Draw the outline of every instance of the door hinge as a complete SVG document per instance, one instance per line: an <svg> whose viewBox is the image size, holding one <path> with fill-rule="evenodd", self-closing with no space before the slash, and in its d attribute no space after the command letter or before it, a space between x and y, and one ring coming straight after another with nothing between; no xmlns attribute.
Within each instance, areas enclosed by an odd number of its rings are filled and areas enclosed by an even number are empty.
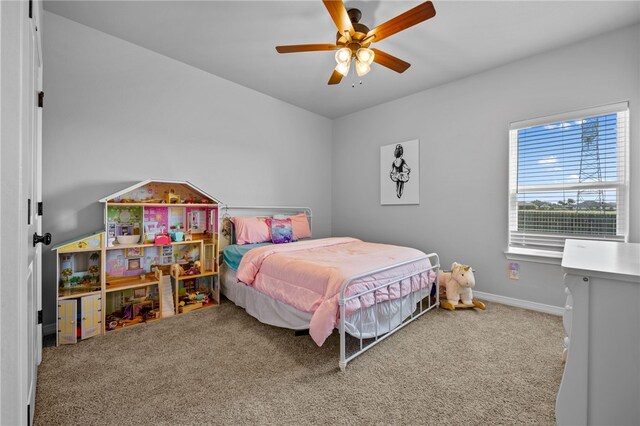
<svg viewBox="0 0 640 426"><path fill-rule="evenodd" d="M31 19L33 16L33 1L31 0L29 0L28 9L29 7L29 18Z"/></svg>
<svg viewBox="0 0 640 426"><path fill-rule="evenodd" d="M38 94L38 107L43 108L44 102L44 92L42 91L41 90Z"/></svg>
<svg viewBox="0 0 640 426"><path fill-rule="evenodd" d="M38 325L43 323L43 311L41 310L40 309L37 313L37 323Z"/></svg>
<svg viewBox="0 0 640 426"><path fill-rule="evenodd" d="M28 199L27 202L27 215L28 213L27 221L27 225L30 225L31 223L31 199Z"/></svg>
<svg viewBox="0 0 640 426"><path fill-rule="evenodd" d="M27 425L31 425L31 415L30 404L28 404L27 409Z"/></svg>
<svg viewBox="0 0 640 426"><path fill-rule="evenodd" d="M38 216L42 216L43 214L43 202L38 202L37 205L37 214Z"/></svg>

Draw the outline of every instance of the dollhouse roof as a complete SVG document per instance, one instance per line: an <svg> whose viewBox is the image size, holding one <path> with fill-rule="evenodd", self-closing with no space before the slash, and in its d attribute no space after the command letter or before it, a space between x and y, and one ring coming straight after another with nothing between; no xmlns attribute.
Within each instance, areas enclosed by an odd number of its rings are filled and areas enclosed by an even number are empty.
<svg viewBox="0 0 640 426"><path fill-rule="evenodd" d="M70 245L77 245L75 244L84 240L91 239L91 237L98 236L106 231L102 230L93 231L93 232L85 234L63 242L58 243L51 248L52 251L60 249ZM100 249L100 245L97 245L96 251Z"/></svg>
<svg viewBox="0 0 640 426"><path fill-rule="evenodd" d="M153 191L157 191L170 188L179 193L189 194L200 199L210 199L212 204L220 204L219 200L218 200L198 187L187 181L160 179L148 179L143 181L110 195L99 200L101 202L109 202L121 198L135 198L135 195L139 193L146 188L148 189L149 193L153 194Z"/></svg>

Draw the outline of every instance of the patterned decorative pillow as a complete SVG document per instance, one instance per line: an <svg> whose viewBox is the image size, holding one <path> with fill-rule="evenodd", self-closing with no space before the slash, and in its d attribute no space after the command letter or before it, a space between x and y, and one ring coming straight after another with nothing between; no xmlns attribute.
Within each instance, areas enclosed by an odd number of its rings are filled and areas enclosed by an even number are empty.
<svg viewBox="0 0 640 426"><path fill-rule="evenodd" d="M307 215L304 213L300 213L292 216L280 215L274 215L273 218L276 219L291 219L293 232L293 241L305 238L309 238L312 236L310 227Z"/></svg>
<svg viewBox="0 0 640 426"><path fill-rule="evenodd" d="M274 244L288 243L293 241L293 236L292 223L290 219L271 219L271 239Z"/></svg>

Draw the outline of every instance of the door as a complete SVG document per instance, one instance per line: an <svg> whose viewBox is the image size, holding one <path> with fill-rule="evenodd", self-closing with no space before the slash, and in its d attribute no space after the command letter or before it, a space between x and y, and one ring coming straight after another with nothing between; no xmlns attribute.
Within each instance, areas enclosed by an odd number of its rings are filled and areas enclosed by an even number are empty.
<svg viewBox="0 0 640 426"><path fill-rule="evenodd" d="M70 299L68 300L62 300L58 301L57 336L57 341L58 345L69 344L75 344L77 341L77 303L76 299Z"/></svg>
<svg viewBox="0 0 640 426"><path fill-rule="evenodd" d="M34 1L6 2L0 1L0 25L2 32L0 39L0 131L0 175L2 183L0 187L0 246L2 253L0 273L1 284L0 289L0 370L0 424L31 424L33 418L36 382L37 363L40 357L38 335L37 316L40 287L40 250L33 245L33 235L40 231L36 205L40 200L39 154L40 150L40 123L37 103L40 86L41 61L40 44L37 28L42 4Z"/></svg>
<svg viewBox="0 0 640 426"><path fill-rule="evenodd" d="M34 61L36 65L34 71L34 82L36 90L37 99L34 124L34 141L35 145L34 160L34 194L36 202L34 219L37 235L43 235L42 226L43 215L42 194L42 132L43 96L43 79L42 58L41 39L40 34L35 24L40 21L32 20L34 42L36 50L34 53ZM36 339L36 360L38 366L41 362L42 358L43 328L42 319L42 252L43 248L42 244L36 244L35 266L36 290L36 308L38 316ZM50 240L44 243L49 244Z"/></svg>
<svg viewBox="0 0 640 426"><path fill-rule="evenodd" d="M101 334L102 315L101 298L101 294L95 294L93 295L85 296L81 298L81 340Z"/></svg>
<svg viewBox="0 0 640 426"><path fill-rule="evenodd" d="M26 24L22 26L24 38L27 42L26 50L23 54L23 71L25 76L23 91L22 124L24 138L22 142L22 174L20 183L24 200L27 204L26 231L26 271L25 275L26 297L26 335L27 341L26 366L28 421L32 421L35 404L35 397L37 374L37 366L41 360L42 330L38 313L41 308L41 264L42 244L36 243L35 237L41 235L41 217L38 213L38 207L41 200L40 156L41 148L41 114L40 110L41 72L41 59L39 37L37 30L38 22L38 14L33 4L27 6L31 15Z"/></svg>

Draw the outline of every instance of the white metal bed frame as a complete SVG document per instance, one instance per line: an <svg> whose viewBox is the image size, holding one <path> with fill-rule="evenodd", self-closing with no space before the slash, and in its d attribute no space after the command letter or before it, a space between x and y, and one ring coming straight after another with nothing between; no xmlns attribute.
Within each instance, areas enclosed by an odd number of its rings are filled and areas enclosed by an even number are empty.
<svg viewBox="0 0 640 426"><path fill-rule="evenodd" d="M342 284L338 300L340 315L338 328L340 335L340 348L339 369L344 372L348 363L355 358L429 311L439 306L439 291L438 274L440 266L439 257L436 253L431 253L421 257L391 265L347 278ZM400 322L395 327L391 328L391 316L389 316L389 330L380 334L377 326L378 300L374 292L385 289L389 291L391 286L405 280L425 274L428 283L431 271L435 274L434 282L428 289L427 296L422 296L425 289L420 288L407 294L402 295L402 285L399 285L400 291L399 303L400 309ZM374 293L374 302L373 309L376 327L374 336L366 338L362 337L362 320L364 315L360 315L360 334L357 338L359 342L358 349L347 355L346 306L349 301L360 298L370 293ZM363 278L406 265L420 262L428 259L431 266L361 292L347 296L347 288L354 282ZM221 209L225 212L219 217L221 221L228 217L228 210L249 210L265 212L293 212L297 213L304 212L308 217L311 230L312 222L312 210L307 207L264 206L232 206L222 205ZM405 319L403 309L403 299L406 295L411 297L411 304L414 308ZM233 224L231 224L231 231L228 237L229 245L234 242ZM372 340L365 344L365 340ZM220 250L224 247L221 243ZM426 300L426 306L422 303ZM435 286L435 295L431 296L434 292ZM224 237L220 241L225 241Z"/></svg>
<svg viewBox="0 0 640 426"><path fill-rule="evenodd" d="M358 275L352 276L345 280L341 287L339 300L340 318L339 324L340 340L340 357L339 366L341 371L345 370L347 363L409 324L430 310L439 306L439 290L438 285L439 257L435 252L416 259L402 262ZM349 301L360 298L367 294L375 292L386 288L388 292L390 286L413 277L425 274L428 283L430 271L435 272L435 279L433 285L435 289L435 299L433 303L431 295L433 287L428 287L427 297L421 297L423 289L421 288L406 295L411 297L411 305L415 307L408 318L404 320L402 285L399 285L400 293L399 301L400 311L400 323L392 329L391 324L391 317L389 317L389 331L380 335L377 327L378 321L375 321L375 336L368 339L375 339L365 346L363 345L362 328L362 321L363 315L360 315L360 324L359 349L347 357L346 350L346 334L345 330L346 312L346 306ZM419 262L427 259L431 262L430 267L399 278L387 283L380 285L357 294L346 296L347 289L351 283L362 278L402 266ZM374 316L378 311L378 299L374 294ZM427 299L427 307L423 307L423 301ZM415 297L420 297L416 302Z"/></svg>

